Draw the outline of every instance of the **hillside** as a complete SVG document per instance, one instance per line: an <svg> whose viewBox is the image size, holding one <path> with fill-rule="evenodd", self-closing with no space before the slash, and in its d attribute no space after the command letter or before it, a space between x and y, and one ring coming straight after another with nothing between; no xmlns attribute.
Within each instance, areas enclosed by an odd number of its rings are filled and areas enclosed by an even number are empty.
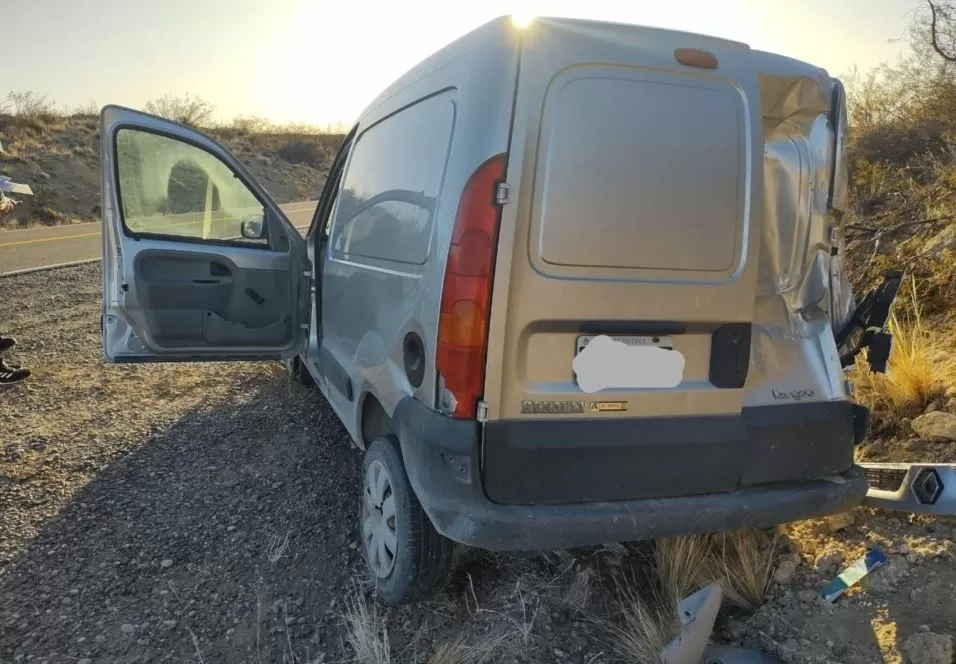
<svg viewBox="0 0 956 664"><path fill-rule="evenodd" d="M0 115L0 143L4 147L0 157L0 173L32 186L35 196L22 198L14 219L0 226L0 230L33 225L49 225L95 221L100 217L99 129L97 117L92 115L58 116L54 115L26 116ZM245 165L279 203L317 199L328 170L342 136L335 134L242 130L232 126L202 130L228 147Z"/></svg>

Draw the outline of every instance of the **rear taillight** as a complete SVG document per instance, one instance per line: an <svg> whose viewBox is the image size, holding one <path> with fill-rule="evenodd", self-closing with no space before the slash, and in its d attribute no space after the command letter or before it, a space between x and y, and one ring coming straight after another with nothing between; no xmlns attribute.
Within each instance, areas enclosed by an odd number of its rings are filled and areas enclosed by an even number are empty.
<svg viewBox="0 0 956 664"><path fill-rule="evenodd" d="M455 404L452 414L454 418L467 419L474 418L483 389L492 280L499 221L499 206L496 201L497 187L505 175L506 155L502 153L487 160L472 175L464 188L455 219L444 277L440 311L436 367L443 380L443 387L454 396Z"/></svg>

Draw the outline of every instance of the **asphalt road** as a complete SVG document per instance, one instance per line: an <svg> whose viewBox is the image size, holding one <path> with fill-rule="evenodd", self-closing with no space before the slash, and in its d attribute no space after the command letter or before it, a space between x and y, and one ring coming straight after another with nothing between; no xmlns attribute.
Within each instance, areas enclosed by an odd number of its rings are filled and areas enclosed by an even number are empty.
<svg viewBox="0 0 956 664"><path fill-rule="evenodd" d="M97 222L62 226L42 227L12 231L0 232L0 275L28 270L101 258L101 224ZM308 228L316 205L315 201L285 204L281 207L292 223L304 233Z"/></svg>

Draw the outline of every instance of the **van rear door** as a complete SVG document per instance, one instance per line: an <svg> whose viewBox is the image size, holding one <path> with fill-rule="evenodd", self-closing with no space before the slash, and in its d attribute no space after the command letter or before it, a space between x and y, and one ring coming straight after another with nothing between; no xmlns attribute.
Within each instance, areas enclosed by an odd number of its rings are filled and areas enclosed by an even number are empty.
<svg viewBox="0 0 956 664"><path fill-rule="evenodd" d="M759 87L746 46L721 40L629 26L541 18L529 27L523 41L508 178L511 201L503 207L490 324L485 393L489 421L739 415L749 356L749 324L753 319L759 238L750 217L760 202L762 153ZM575 374L575 356L602 334L613 338L618 359L603 369L599 352L588 365L603 370L596 382ZM680 64L677 49L700 49L717 59L717 69ZM621 359L620 345L655 345L665 350L643 350ZM740 468L708 489L736 488ZM707 55L689 52L706 67ZM663 357L664 351L678 355L675 362ZM495 454L486 444L486 461Z"/></svg>
<svg viewBox="0 0 956 664"><path fill-rule="evenodd" d="M761 153L759 95L756 73L747 67L748 47L720 40L634 27L543 19L531 24L523 44L509 172L511 202L503 208L490 328L486 394L489 419L526 419L564 408L568 414L587 415L592 404L562 405L558 402L613 401L617 406L599 406L602 417L701 415L739 412L748 356L724 366L728 349L746 345L741 326L753 320L758 249L750 216L759 201ZM608 335L628 344L649 343L671 347L685 359L681 377L674 387L637 388L653 378L635 374L633 390L622 387L590 394L579 384L572 366L576 354L596 335ZM688 67L676 61L675 50L692 47L712 53L720 63L717 70ZM727 344L718 358L714 343Z"/></svg>

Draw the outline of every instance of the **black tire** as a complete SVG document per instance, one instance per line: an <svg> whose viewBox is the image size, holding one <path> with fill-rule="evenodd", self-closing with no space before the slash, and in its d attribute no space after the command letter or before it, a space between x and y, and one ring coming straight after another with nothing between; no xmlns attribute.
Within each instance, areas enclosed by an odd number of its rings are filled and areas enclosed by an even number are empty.
<svg viewBox="0 0 956 664"><path fill-rule="evenodd" d="M365 454L361 481L358 528L362 554L375 586L374 593L379 600L388 605L408 604L431 598L445 587L450 577L454 550L454 543L437 532L422 508L409 482L402 459L398 441L390 437L381 437L372 442ZM369 546L364 527L366 492L370 467L379 462L388 473L395 510L394 530L396 548L390 573L382 577L370 560Z"/></svg>

